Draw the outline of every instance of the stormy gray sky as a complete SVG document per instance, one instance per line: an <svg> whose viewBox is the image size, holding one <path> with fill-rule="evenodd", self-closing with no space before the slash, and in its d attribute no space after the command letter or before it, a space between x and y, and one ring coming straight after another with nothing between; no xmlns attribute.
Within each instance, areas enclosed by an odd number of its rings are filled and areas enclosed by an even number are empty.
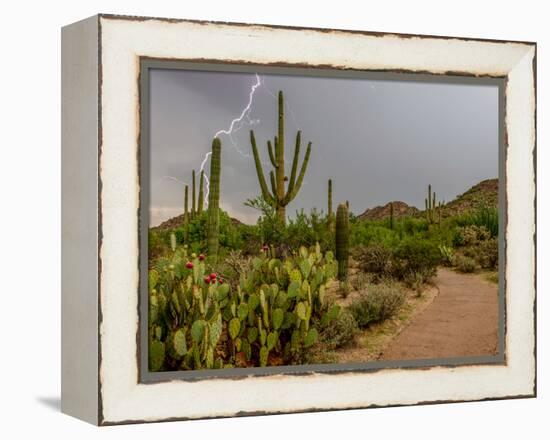
<svg viewBox="0 0 550 440"><path fill-rule="evenodd" d="M276 135L277 103L275 96L278 90L283 90L286 103L286 157L288 170L292 160L296 130L302 129L302 156L308 140L314 144L302 190L287 208L288 216L303 208L307 212L314 207L327 211L327 178L333 178L333 205L349 199L353 213L358 214L368 208L397 199L422 209L428 183L432 184L440 199L451 200L481 180L498 177L498 87L491 85L482 85L353 79L261 74L262 85L255 90L250 111L240 124L236 124L232 137L221 133L222 149L221 206L233 216L247 223L254 223L259 213L244 206L243 201L261 194L251 152L249 129L254 129L266 176L269 170L266 141ZM150 222L152 226L183 212L184 187L181 182L191 183L191 169L198 169L210 147L213 135L220 130L227 130L247 105L252 85L256 83L256 74L154 69L150 75L150 143L151 147Z"/></svg>

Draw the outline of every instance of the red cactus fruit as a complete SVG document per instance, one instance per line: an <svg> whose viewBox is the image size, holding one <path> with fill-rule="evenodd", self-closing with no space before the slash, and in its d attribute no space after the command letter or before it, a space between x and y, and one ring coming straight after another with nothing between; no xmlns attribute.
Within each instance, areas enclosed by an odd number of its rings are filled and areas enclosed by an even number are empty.
<svg viewBox="0 0 550 440"><path fill-rule="evenodd" d="M192 269L193 267L193 263L189 261L188 261L185 266L186 266L187 269Z"/></svg>
<svg viewBox="0 0 550 440"><path fill-rule="evenodd" d="M198 258L200 260L198 261L203 261L205 260L205 256L204 254L200 254Z"/></svg>

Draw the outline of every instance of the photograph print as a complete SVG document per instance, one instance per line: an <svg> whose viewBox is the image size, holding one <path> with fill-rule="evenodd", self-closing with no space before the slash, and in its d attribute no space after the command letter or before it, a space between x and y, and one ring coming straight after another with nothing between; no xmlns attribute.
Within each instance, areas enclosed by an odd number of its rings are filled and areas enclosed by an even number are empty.
<svg viewBox="0 0 550 440"><path fill-rule="evenodd" d="M336 369L348 365L406 366L408 362L424 362L429 365L503 361L502 225L503 219L501 156L501 85L496 79L425 76L408 74L280 70L276 72L246 67L198 66L156 63L142 79L142 123L148 127L140 145L148 159L142 162L142 229L142 257L147 263L147 279L141 295L147 306L141 343L146 347L148 372L242 369L330 364Z"/></svg>

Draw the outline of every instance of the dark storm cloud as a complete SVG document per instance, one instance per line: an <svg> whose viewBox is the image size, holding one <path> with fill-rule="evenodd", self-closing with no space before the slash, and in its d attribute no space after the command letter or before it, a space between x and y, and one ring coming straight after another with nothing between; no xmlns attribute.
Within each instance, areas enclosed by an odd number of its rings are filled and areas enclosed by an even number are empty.
<svg viewBox="0 0 550 440"><path fill-rule="evenodd" d="M297 209L326 208L326 179L333 178L335 203L349 199L353 212L358 213L370 207L398 199L422 209L427 185L431 183L441 199L450 200L481 180L498 176L498 90L496 86L306 77L279 75L262 75L264 83L255 93L249 121L233 135L233 144L227 135L222 135L222 207L243 221L254 222L256 212L244 206L242 202L259 194L259 187L251 153L249 138L250 123L255 131L260 153L267 162L266 139L272 139L276 132L277 101L272 95L283 89L288 107L286 113L286 156L288 168L292 160L296 130L302 129L302 142L313 141L313 149L304 184L296 199L290 205L286 213L293 214ZM151 75L151 224L181 213L183 206L183 185L165 176L191 183L191 169L198 169L216 131L228 128L232 120L238 117L248 101L250 88L256 81L254 74L186 71L182 70L154 70Z"/></svg>

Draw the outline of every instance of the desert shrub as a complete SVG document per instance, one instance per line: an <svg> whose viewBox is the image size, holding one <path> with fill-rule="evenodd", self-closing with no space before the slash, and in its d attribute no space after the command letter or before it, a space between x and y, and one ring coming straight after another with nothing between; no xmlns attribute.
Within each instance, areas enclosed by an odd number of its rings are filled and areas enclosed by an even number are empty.
<svg viewBox="0 0 550 440"><path fill-rule="evenodd" d="M456 248L461 247L465 245L465 241L464 236L462 233L462 228L460 227L456 227L453 229L452 240L452 246Z"/></svg>
<svg viewBox="0 0 550 440"><path fill-rule="evenodd" d="M358 247L354 252L354 257L358 262L360 269L366 272L374 274L376 276L375 281L384 277L390 273L392 252L389 248L382 244L379 243L375 243L370 245Z"/></svg>
<svg viewBox="0 0 550 440"><path fill-rule="evenodd" d="M400 235L398 231L387 228L383 223L371 221L358 221L352 224L351 223L350 238L350 243L354 243L356 245L368 245L378 243L390 248L396 245L400 239Z"/></svg>
<svg viewBox="0 0 550 440"><path fill-rule="evenodd" d="M431 276L420 271L421 272L412 272L405 275L403 279L403 283L409 288L415 291L416 295L418 296L422 295L424 284Z"/></svg>
<svg viewBox="0 0 550 440"><path fill-rule="evenodd" d="M351 292L351 287L352 287L349 281L348 280L344 280L339 282L339 291L340 295L344 298L347 298Z"/></svg>
<svg viewBox="0 0 550 440"><path fill-rule="evenodd" d="M463 273L471 273L475 271L477 267L476 261L472 258L467 256L461 255L460 255L455 259L455 263L457 270Z"/></svg>
<svg viewBox="0 0 550 440"><path fill-rule="evenodd" d="M328 226L326 216L314 208L308 215L302 210L296 212L295 218L289 218L286 225L282 222L274 208L270 205L260 196L254 199L250 199L245 202L246 206L251 207L259 211L260 215L257 225L258 232L254 237L255 240L260 242L260 246L264 243L274 247L278 256L288 256L294 249L298 249L302 246L309 247L319 244L323 253L333 249L333 238L331 230Z"/></svg>
<svg viewBox="0 0 550 440"><path fill-rule="evenodd" d="M363 272L359 272L354 276L349 279L352 286L354 290L359 291L363 290L372 279L369 275Z"/></svg>
<svg viewBox="0 0 550 440"><path fill-rule="evenodd" d="M259 196L253 199L248 199L244 205L255 209L260 212L260 216L258 220L257 225L262 243L267 243L277 248L286 242L287 237L285 224L280 219L275 209L268 203L264 200L262 196Z"/></svg>
<svg viewBox="0 0 550 440"><path fill-rule="evenodd" d="M353 301L349 308L359 327L364 328L371 324L382 321L394 315L401 307L404 303L405 297L404 293L398 285L393 283L372 285L365 295Z"/></svg>
<svg viewBox="0 0 550 440"><path fill-rule="evenodd" d="M498 241L495 237L480 243L478 247L478 261L481 267L485 269L495 269L498 265L498 259L499 255L498 246Z"/></svg>
<svg viewBox="0 0 550 440"><path fill-rule="evenodd" d="M302 246L311 247L317 243L321 246L321 250L325 252L334 248L334 240L332 232L328 226L326 216L314 208L307 215L303 210L297 211L295 217L289 219L286 228L286 241L291 249L296 249Z"/></svg>
<svg viewBox="0 0 550 440"><path fill-rule="evenodd" d="M474 259L474 260L478 258L478 254L479 250L478 251L479 246L478 245L475 245L471 246L463 247L461 250L462 255Z"/></svg>
<svg viewBox="0 0 550 440"><path fill-rule="evenodd" d="M429 226L426 220L418 218L406 217L402 221L398 223L404 232L409 235L412 235L425 232L429 230Z"/></svg>
<svg viewBox="0 0 550 440"><path fill-rule="evenodd" d="M335 351L331 351L320 345L316 345L307 350L304 354L303 359L303 363L308 365L317 364L328 364L337 363L339 359L338 355Z"/></svg>
<svg viewBox="0 0 550 440"><path fill-rule="evenodd" d="M218 259L216 263L212 268L212 271L222 275L225 281L231 285L231 287L236 289L239 284L241 275L245 274L252 269L252 260L249 256L245 256L241 250L229 250L223 257Z"/></svg>
<svg viewBox="0 0 550 440"><path fill-rule="evenodd" d="M394 251L392 257L392 274L398 279L403 280L413 274L417 274L422 277L423 282L425 282L435 275L440 258L439 250L436 244L428 240L419 239L412 237L403 240L400 244Z"/></svg>
<svg viewBox="0 0 550 440"><path fill-rule="evenodd" d="M453 243L456 247L476 245L481 241L487 240L491 238L491 234L488 229L484 226L473 225L469 225L460 227L455 230L455 235L453 239Z"/></svg>
<svg viewBox="0 0 550 440"><path fill-rule="evenodd" d="M352 313L346 309L342 309L338 317L328 325L323 327L320 332L320 340L329 351L349 345L353 342L358 330L358 325Z"/></svg>

